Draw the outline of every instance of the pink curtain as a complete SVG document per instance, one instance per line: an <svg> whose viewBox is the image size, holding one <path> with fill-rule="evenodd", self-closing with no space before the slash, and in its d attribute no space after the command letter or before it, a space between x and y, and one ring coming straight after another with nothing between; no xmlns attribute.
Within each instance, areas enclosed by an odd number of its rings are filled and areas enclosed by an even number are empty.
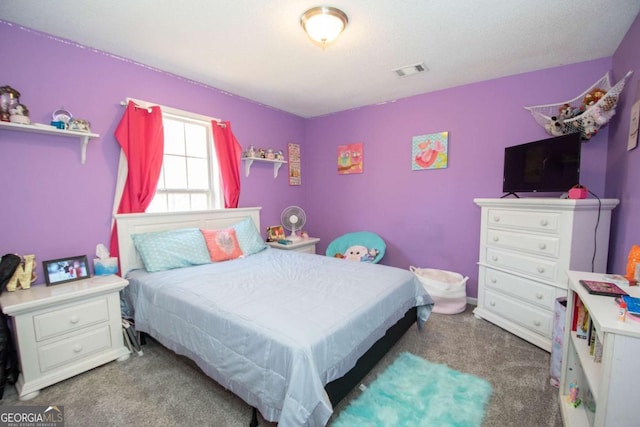
<svg viewBox="0 0 640 427"><path fill-rule="evenodd" d="M240 145L232 132L230 122L220 122L212 121L214 143L221 172L225 204L225 208L238 208L240 190L240 160L242 156L242 150Z"/></svg>
<svg viewBox="0 0 640 427"><path fill-rule="evenodd" d="M155 193L162 166L164 149L164 136L161 109L157 105L149 109L138 107L130 100L125 112L115 132L116 138L126 159L128 171L117 213L143 213L149 205ZM112 257L117 257L119 253L116 224L114 223L112 230L110 245L110 253Z"/></svg>

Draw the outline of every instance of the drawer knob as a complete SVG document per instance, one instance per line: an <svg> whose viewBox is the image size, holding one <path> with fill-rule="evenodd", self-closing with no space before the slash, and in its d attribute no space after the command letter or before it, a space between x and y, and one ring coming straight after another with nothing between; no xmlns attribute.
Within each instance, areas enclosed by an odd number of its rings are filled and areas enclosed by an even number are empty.
<svg viewBox="0 0 640 427"><path fill-rule="evenodd" d="M543 227L548 225L548 221L546 219L542 219L541 221L540 219L540 225L543 226Z"/></svg>
<svg viewBox="0 0 640 427"><path fill-rule="evenodd" d="M545 268L541 266L539 266L538 265L537 270L539 273L543 273L545 272Z"/></svg>
<svg viewBox="0 0 640 427"><path fill-rule="evenodd" d="M79 321L79 317L76 315L72 315L70 319L70 322L73 324L77 324Z"/></svg>
<svg viewBox="0 0 640 427"><path fill-rule="evenodd" d="M536 327L539 327L541 324L541 322L537 320L533 322Z"/></svg>
<svg viewBox="0 0 640 427"><path fill-rule="evenodd" d="M500 217L496 215L496 216L493 217L494 222L498 222L500 221Z"/></svg>
<svg viewBox="0 0 640 427"><path fill-rule="evenodd" d="M81 345L80 344L76 344L73 348L73 352L76 353L80 353L83 349Z"/></svg>
<svg viewBox="0 0 640 427"><path fill-rule="evenodd" d="M539 245L539 249L544 250L545 250L547 246L546 245L545 243L540 243Z"/></svg>
<svg viewBox="0 0 640 427"><path fill-rule="evenodd" d="M498 242L499 241L499 237L497 236L493 236L493 240L494 242Z"/></svg>
<svg viewBox="0 0 640 427"><path fill-rule="evenodd" d="M493 277L490 279L491 283L497 283L497 279L494 277Z"/></svg>
<svg viewBox="0 0 640 427"><path fill-rule="evenodd" d="M495 307L496 303L495 301L490 301L490 306Z"/></svg>
<svg viewBox="0 0 640 427"><path fill-rule="evenodd" d="M494 255L493 254L492 259L494 262L498 261L498 256Z"/></svg>
<svg viewBox="0 0 640 427"><path fill-rule="evenodd" d="M535 297L540 300L541 299L543 298L543 294L541 293L537 293L536 292Z"/></svg>

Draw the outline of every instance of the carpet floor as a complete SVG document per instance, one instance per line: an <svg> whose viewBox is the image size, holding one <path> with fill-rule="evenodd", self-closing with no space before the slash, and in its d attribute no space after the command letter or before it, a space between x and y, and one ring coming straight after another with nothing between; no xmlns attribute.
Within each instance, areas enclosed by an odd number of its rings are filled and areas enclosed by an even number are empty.
<svg viewBox="0 0 640 427"><path fill-rule="evenodd" d="M169 351L153 340L149 340L142 357L134 356L123 362L113 362L46 388L32 401L18 402L15 387L6 385L2 405L64 405L66 426L179 426L246 427L250 423L251 411L248 405L207 377L190 361ZM452 369L486 379L494 387L483 422L484 427L558 427L562 426L558 404L557 390L549 384L550 357L548 353L486 321L474 318L471 305L464 313L453 315L433 314L423 331L418 331L414 325L362 382L369 385L401 352L408 352L434 363L445 364ZM356 388L335 408L330 424L339 412L362 392ZM261 426L271 427L276 424L261 421Z"/></svg>

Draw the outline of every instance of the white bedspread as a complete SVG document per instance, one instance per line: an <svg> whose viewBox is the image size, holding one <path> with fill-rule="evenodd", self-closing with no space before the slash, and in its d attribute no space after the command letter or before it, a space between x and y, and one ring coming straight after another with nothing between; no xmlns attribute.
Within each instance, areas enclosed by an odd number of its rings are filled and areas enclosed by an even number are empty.
<svg viewBox="0 0 640 427"><path fill-rule="evenodd" d="M429 316L432 300L415 276L407 270L373 264L352 262L322 256L269 249L254 255L230 261L153 273L135 269L127 277L130 281L126 297L135 309L135 325L138 330L146 332L177 353L193 359L208 375L258 409L267 420L279 422L279 426L324 426L332 413L332 406L324 389L327 383L342 376L352 368L359 357L413 306L419 306L418 316L423 323Z"/></svg>

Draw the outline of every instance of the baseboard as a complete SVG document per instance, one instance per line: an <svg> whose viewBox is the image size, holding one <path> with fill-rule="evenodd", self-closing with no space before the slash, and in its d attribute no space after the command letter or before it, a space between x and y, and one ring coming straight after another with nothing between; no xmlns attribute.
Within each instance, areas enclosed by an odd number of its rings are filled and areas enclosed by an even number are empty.
<svg viewBox="0 0 640 427"><path fill-rule="evenodd" d="M477 298L467 297L467 304L468 304L472 305L477 306L478 302L477 303Z"/></svg>

